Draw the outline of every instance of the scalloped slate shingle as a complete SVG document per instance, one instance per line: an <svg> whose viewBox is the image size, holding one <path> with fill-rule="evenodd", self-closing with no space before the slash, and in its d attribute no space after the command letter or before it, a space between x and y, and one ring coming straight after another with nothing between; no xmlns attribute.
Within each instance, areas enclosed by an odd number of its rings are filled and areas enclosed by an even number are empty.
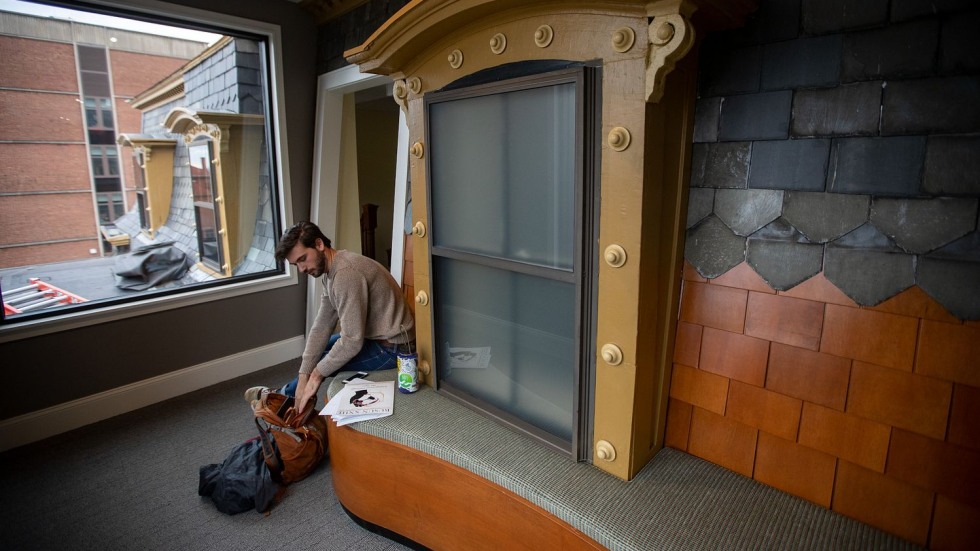
<svg viewBox="0 0 980 551"><path fill-rule="evenodd" d="M742 236L750 235L779 217L782 211L783 199L783 191L773 190L742 190L722 189L716 191L714 205L714 213L736 234Z"/></svg>
<svg viewBox="0 0 980 551"><path fill-rule="evenodd" d="M687 233L685 257L697 270L699 274L706 278L716 278L745 260L745 238L736 235L719 219L715 216L710 216Z"/></svg>
<svg viewBox="0 0 980 551"><path fill-rule="evenodd" d="M846 295L862 306L872 306L878 304L915 284L915 256L905 253L855 248L837 247L832 244L827 246L824 269L824 276Z"/></svg>
<svg viewBox="0 0 980 551"><path fill-rule="evenodd" d="M815 243L825 243L834 240L863 225L868 219L869 214L870 196L804 192L787 192L784 198L782 217L795 227L811 241Z"/></svg>
<svg viewBox="0 0 980 551"><path fill-rule="evenodd" d="M956 317L966 320L980 320L980 293L977 282L980 281L980 262L964 262L928 256L919 259L918 276L918 284L922 289Z"/></svg>
<svg viewBox="0 0 980 551"><path fill-rule="evenodd" d="M970 234L930 254L919 257L917 282L922 289L940 303L952 314L961 319L976 320L980 319L980 231L975 231Z"/></svg>
<svg viewBox="0 0 980 551"><path fill-rule="evenodd" d="M870 219L873 224L892 239L905 251L918 254L926 253L941 247L973 231L976 227L978 202L976 198L970 199L943 198L927 199L897 199L881 198L875 200L872 205Z"/></svg>
<svg viewBox="0 0 980 551"><path fill-rule="evenodd" d="M804 235L780 218L765 227L748 238L745 259L754 270L774 289L784 291L792 288L820 272L823 265L823 245L809 243Z"/></svg>
<svg viewBox="0 0 980 551"><path fill-rule="evenodd" d="M774 241L759 239L749 239L747 247L746 259L750 266L774 289L785 292L820 272L822 268L823 254L823 245L807 244L790 241Z"/></svg>

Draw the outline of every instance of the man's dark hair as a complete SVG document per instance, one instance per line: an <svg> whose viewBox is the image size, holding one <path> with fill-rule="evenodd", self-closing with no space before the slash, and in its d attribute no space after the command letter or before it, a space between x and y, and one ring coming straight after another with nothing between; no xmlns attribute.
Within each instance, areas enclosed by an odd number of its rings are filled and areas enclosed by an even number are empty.
<svg viewBox="0 0 980 551"><path fill-rule="evenodd" d="M319 227L308 221L300 221L285 231L275 249L275 257L277 261L283 262L290 251L299 243L310 248L315 248L315 243L317 239L321 240L325 247L331 247L331 241L322 232Z"/></svg>

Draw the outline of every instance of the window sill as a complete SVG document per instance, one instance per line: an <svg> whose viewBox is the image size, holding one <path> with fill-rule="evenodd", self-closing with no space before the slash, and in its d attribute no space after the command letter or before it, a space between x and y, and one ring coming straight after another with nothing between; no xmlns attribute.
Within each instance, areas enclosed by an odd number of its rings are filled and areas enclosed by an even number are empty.
<svg viewBox="0 0 980 551"><path fill-rule="evenodd" d="M110 305L100 309L68 313L63 315L33 320L27 320L21 323L12 322L8 325L0 326L0 343L7 342L86 327L119 320L250 294L263 292L296 284L298 278L295 272L287 270L287 273L258 280L227 284L220 287L186 291L179 294L146 299L133 303Z"/></svg>

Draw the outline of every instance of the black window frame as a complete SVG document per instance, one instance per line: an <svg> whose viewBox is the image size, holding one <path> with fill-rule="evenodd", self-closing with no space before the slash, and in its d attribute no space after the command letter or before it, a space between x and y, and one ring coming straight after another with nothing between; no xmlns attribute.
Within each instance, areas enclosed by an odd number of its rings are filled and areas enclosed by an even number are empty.
<svg viewBox="0 0 980 551"><path fill-rule="evenodd" d="M571 441L566 441L510 413L446 383L435 357L437 377L434 385L437 391L520 433L525 434L543 445L580 461L591 460L592 423L594 410L596 307L598 263L595 251L598 228L601 109L601 64L597 62L582 63L557 60L512 63L486 70L463 78L438 91L427 93L423 99L426 157L426 183L427 223L430 230L429 271L434 301L438 294L433 258L465 260L481 265L573 283L576 289L576 378L573 391L573 428ZM432 179L433 137L430 133L430 105L437 103L559 84L576 82L576 122L575 203L576 207L574 237L576 244L572 271L476 254L437 245L438 227L433 224ZM435 335L437 308L432 308L433 344L438 347L439 337Z"/></svg>

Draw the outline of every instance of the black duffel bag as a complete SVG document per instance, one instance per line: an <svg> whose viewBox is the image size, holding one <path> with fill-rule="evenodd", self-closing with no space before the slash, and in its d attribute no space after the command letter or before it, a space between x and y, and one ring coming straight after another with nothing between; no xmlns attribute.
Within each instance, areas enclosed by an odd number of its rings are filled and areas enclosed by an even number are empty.
<svg viewBox="0 0 980 551"><path fill-rule="evenodd" d="M279 485L273 481L268 467L265 462L262 446L259 438L254 438L235 447L221 464L213 464L200 467L198 492L201 496L210 497L219 511L231 515L252 509L261 513L269 509L279 489Z"/></svg>

